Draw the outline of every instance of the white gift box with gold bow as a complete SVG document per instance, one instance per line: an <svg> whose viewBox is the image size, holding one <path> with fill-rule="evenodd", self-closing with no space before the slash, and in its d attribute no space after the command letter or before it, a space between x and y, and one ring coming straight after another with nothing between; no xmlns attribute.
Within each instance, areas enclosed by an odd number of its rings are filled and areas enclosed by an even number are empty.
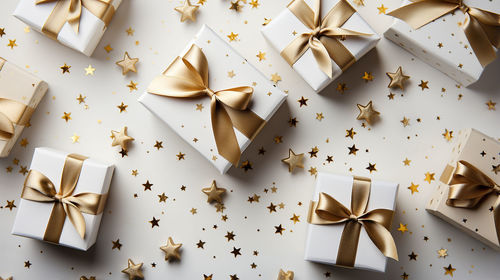
<svg viewBox="0 0 500 280"><path fill-rule="evenodd" d="M464 32L464 26L469 22L460 8L456 8L451 12L444 15L416 29L398 18L395 18L393 24L384 34L384 36L431 66L439 70L462 85L467 86L477 81L480 77L484 69ZM496 13L500 13L500 6L498 2L485 0L464 0L463 3L472 7L478 8ZM401 7L411 4L411 1L404 0ZM417 17L423 14L432 14L429 12L416 12Z"/></svg>
<svg viewBox="0 0 500 280"><path fill-rule="evenodd" d="M50 18L57 5L69 5L70 2L81 3L81 15L79 19L70 19L72 25L68 21L64 22L60 30L54 30L52 36L59 42L88 56L91 56L106 30L107 25L111 19L114 12L119 6L122 0L52 0L48 1L40 0L20 0L13 14L13 15L37 31L46 35L50 33L44 27L50 26ZM104 10L103 3L109 3L110 7ZM78 25L78 31L75 31L75 25ZM94 14L90 11L95 9Z"/></svg>
<svg viewBox="0 0 500 280"><path fill-rule="evenodd" d="M344 29L373 35L336 37L341 44L348 50L354 59L351 63L360 59L369 51L375 47L380 38L377 34L361 16L344 0L321 0L321 19L324 19L331 9L341 2L348 5L354 12L340 27ZM289 44L302 34L312 32L289 8L285 8L281 13L262 29L262 34L275 50L281 53ZM316 92L320 91L343 73L341 68L331 59L332 71L331 79L320 67L311 49L309 49L291 66ZM317 0L294 0L297 1L304 1L313 11ZM350 62L344 68L350 67Z"/></svg>
<svg viewBox="0 0 500 280"><path fill-rule="evenodd" d="M261 128L272 116L284 101L286 96L281 90L271 84L269 80L265 77L213 31L208 27L204 25L195 37L187 46L180 56L185 56L196 45L204 53L208 67L208 86L215 92L231 88L248 86L253 88L253 94L247 108L263 121ZM204 94L191 98L176 98L157 95L146 92L139 98L139 102L166 123L182 138L214 165L221 173L225 173L232 165L230 161L222 156L215 141L211 118L211 98ZM239 150L237 157L249 146L253 139L248 138L234 127L235 133ZM219 140L225 143L227 134ZM225 96L231 96L233 92ZM259 128L254 135L258 133Z"/></svg>
<svg viewBox="0 0 500 280"><path fill-rule="evenodd" d="M12 231L12 234L50 242L46 237L46 233L53 229L48 227L55 204L54 202L40 202L21 198L19 203L16 217ZM104 164L92 159L84 159L74 191L72 192L72 196L77 196L83 193L89 193L106 196L108 192L114 169L114 165ZM84 238L82 238L67 215L57 244L81 250L88 250L96 241L102 216L102 208L100 213L95 215L86 213L82 213L85 224L84 234ZM66 164L66 160L69 154L64 152L48 148L36 148L33 157L30 169L30 172L34 170L39 172L49 179L54 185L55 191L59 192L62 184L61 180L63 172L63 168L67 168ZM105 196L102 202L105 203Z"/></svg>
<svg viewBox="0 0 500 280"><path fill-rule="evenodd" d="M337 224L308 224L305 252L305 260L327 264L337 265L339 250L344 229L346 226L345 222ZM352 176L345 176L326 173L319 173L316 180L316 185L312 200L317 203L321 193L324 193L332 197L347 208L351 210L351 202L355 178ZM361 228L357 248L357 254L355 254L354 268L384 272L386 268L387 258L377 247L369 236L365 228ZM366 213L375 209L383 209L394 210L395 208L398 187L398 183L385 182L372 179L369 194L368 203L366 207ZM349 236L348 239L355 239L356 236ZM346 252L340 255L346 255L350 252Z"/></svg>
<svg viewBox="0 0 500 280"><path fill-rule="evenodd" d="M0 157L7 157L28 122L31 115L36 108L48 89L48 84L39 78L0 57Z"/></svg>

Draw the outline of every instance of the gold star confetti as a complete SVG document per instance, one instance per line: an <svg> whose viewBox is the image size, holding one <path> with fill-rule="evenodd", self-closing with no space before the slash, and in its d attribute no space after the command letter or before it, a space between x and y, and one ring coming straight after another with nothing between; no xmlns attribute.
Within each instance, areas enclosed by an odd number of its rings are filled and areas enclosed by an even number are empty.
<svg viewBox="0 0 500 280"><path fill-rule="evenodd" d="M265 58L266 53L264 52L259 51L257 55L255 56L260 60L258 61L266 60L266 56Z"/></svg>
<svg viewBox="0 0 500 280"><path fill-rule="evenodd" d="M131 175L136 177L139 173L137 169L131 171Z"/></svg>
<svg viewBox="0 0 500 280"><path fill-rule="evenodd" d="M23 138L22 140L21 138L20 145L20 146L25 147L29 144L29 140L28 142L27 138Z"/></svg>
<svg viewBox="0 0 500 280"><path fill-rule="evenodd" d="M430 185L431 181L435 180L434 177L435 173L431 173L427 172L425 173L425 177L424 181L427 181Z"/></svg>
<svg viewBox="0 0 500 280"><path fill-rule="evenodd" d="M283 162L287 164L288 164L289 172L293 172L293 171L296 167L300 168L304 168L303 162L304 158L304 154L303 153L299 154L295 154L292 150L293 149L289 149L289 155L288 157L281 160Z"/></svg>
<svg viewBox="0 0 500 280"><path fill-rule="evenodd" d="M407 158L405 158L404 162L403 160L404 166L410 166L411 160L410 160Z"/></svg>
<svg viewBox="0 0 500 280"><path fill-rule="evenodd" d="M307 106L307 103L308 99L303 97L303 96L298 100L296 101L299 102L300 107L305 106Z"/></svg>
<svg viewBox="0 0 500 280"><path fill-rule="evenodd" d="M32 265L30 261L29 260L24 262L24 267L29 268L30 268L31 264Z"/></svg>
<svg viewBox="0 0 500 280"><path fill-rule="evenodd" d="M253 169L252 165L250 161L247 160L243 162L242 163L240 168L244 170L246 173L248 170L252 170Z"/></svg>
<svg viewBox="0 0 500 280"><path fill-rule="evenodd" d="M444 275L451 275L449 276L453 277L453 272L457 270L451 266L453 265L449 264L449 266L447 267L443 267L443 268L445 271Z"/></svg>
<svg viewBox="0 0 500 280"><path fill-rule="evenodd" d="M61 118L67 122L72 119L71 116L71 112L69 113L63 112L63 116Z"/></svg>
<svg viewBox="0 0 500 280"><path fill-rule="evenodd" d="M402 91L404 88L404 82L410 78L410 77L403 74L401 65L399 66L395 73L387 72L386 73L387 75L391 80L388 86L388 88L393 88L397 87L401 89Z"/></svg>
<svg viewBox="0 0 500 280"><path fill-rule="evenodd" d="M12 40L9 39L9 43L6 45L12 49L17 46L18 46L16 43L16 39Z"/></svg>
<svg viewBox="0 0 500 280"><path fill-rule="evenodd" d="M82 94L78 94L80 95L75 99L80 103L78 104L85 103L86 96L82 96Z"/></svg>
<svg viewBox="0 0 500 280"><path fill-rule="evenodd" d="M280 226L275 226L275 234L279 234L278 233L281 235L282 235L284 230L286 229L282 227L282 224L278 225Z"/></svg>
<svg viewBox="0 0 500 280"><path fill-rule="evenodd" d="M113 141L111 145L113 146L117 146L117 145L121 146L122 149L127 150L128 143L135 140L131 137L127 135L127 126L125 126L119 132L114 130L111 131L112 135Z"/></svg>
<svg viewBox="0 0 500 280"><path fill-rule="evenodd" d="M373 74L372 76L371 72L364 72L364 76L363 74L362 78L364 80L366 81L364 82L373 81Z"/></svg>
<svg viewBox="0 0 500 280"><path fill-rule="evenodd" d="M259 0L250 0L252 1L248 4L252 6L252 8L258 8L259 4L260 5L258 1Z"/></svg>
<svg viewBox="0 0 500 280"><path fill-rule="evenodd" d="M346 136L345 136L346 138L349 137L352 139L355 137L353 136L357 133L353 130L353 128L352 128L348 130L346 130Z"/></svg>
<svg viewBox="0 0 500 280"><path fill-rule="evenodd" d="M488 106L488 110L496 110L495 105L497 104L491 100L490 100L485 104Z"/></svg>
<svg viewBox="0 0 500 280"><path fill-rule="evenodd" d="M403 120L400 121L403 125L405 127L409 125L410 120L408 118L404 117Z"/></svg>
<svg viewBox="0 0 500 280"><path fill-rule="evenodd" d="M137 73L137 70L135 64L140 60L137 58L130 58L130 57L127 51L126 53L125 51L123 59L116 62L116 65L120 66L122 69L122 74L124 75L128 73L130 71Z"/></svg>
<svg viewBox="0 0 500 280"><path fill-rule="evenodd" d="M175 259L180 260L181 256L179 251L183 243L175 244L172 238L170 237L169 237L166 245L165 246L161 246L160 248L165 254L165 260L168 261L172 259Z"/></svg>
<svg viewBox="0 0 500 280"><path fill-rule="evenodd" d="M174 7L176 8L174 10L180 13L181 14L181 18L180 21L183 22L187 20L196 21L196 13L199 7L198 5L191 5L190 1L189 0L185 0L183 6Z"/></svg>
<svg viewBox="0 0 500 280"><path fill-rule="evenodd" d="M70 73L70 70L68 70L72 67L70 66L65 63L64 64L64 65L59 68L62 70L62 74L66 73Z"/></svg>
<svg viewBox="0 0 500 280"><path fill-rule="evenodd" d="M323 113L322 112L320 113L316 113L316 119L320 121L324 119Z"/></svg>
<svg viewBox="0 0 500 280"><path fill-rule="evenodd" d="M0 37L4 37L2 36L6 34L5 32L5 28L0 28Z"/></svg>
<svg viewBox="0 0 500 280"><path fill-rule="evenodd" d="M87 68L84 68L84 69L86 73L85 72L86 77L88 75L94 75L94 73L96 69L89 64Z"/></svg>
<svg viewBox="0 0 500 280"><path fill-rule="evenodd" d="M179 161L182 160L186 159L185 158L185 154L181 152L180 152L176 155Z"/></svg>
<svg viewBox="0 0 500 280"><path fill-rule="evenodd" d="M207 202L210 203L213 201L215 201L219 203L222 203L222 196L226 193L226 189L224 188L218 188L215 180L213 180L211 186L211 187L201 189L203 190L201 191L207 195Z"/></svg>
<svg viewBox="0 0 500 280"><path fill-rule="evenodd" d="M357 120L364 120L369 124L371 125L374 120L380 113L377 111L373 109L372 101L368 101L370 102L365 106L361 105L362 104L357 104L357 106L360 112L358 116L357 115Z"/></svg>
<svg viewBox="0 0 500 280"><path fill-rule="evenodd" d="M121 104L116 107L120 110L120 114L121 113L125 111L126 113L126 107L127 109L128 105L125 105L122 101Z"/></svg>
<svg viewBox="0 0 500 280"><path fill-rule="evenodd" d="M236 74L235 75L234 70L232 70L228 72L227 75L229 78L233 78Z"/></svg>
<svg viewBox="0 0 500 280"><path fill-rule="evenodd" d="M448 131L448 129L445 129L445 132L442 134L445 139L449 142L453 137L453 131Z"/></svg>
<svg viewBox="0 0 500 280"><path fill-rule="evenodd" d="M401 222L399 226L399 227L400 228L396 229L402 233L406 233L404 232L408 231L407 226L407 224L404 224L404 226Z"/></svg>
<svg viewBox="0 0 500 280"><path fill-rule="evenodd" d="M131 80L129 84L127 85L125 85L129 88L129 92L131 92L138 89L137 88L138 83L136 83Z"/></svg>
<svg viewBox="0 0 500 280"><path fill-rule="evenodd" d="M376 166L376 164L372 164L370 162L368 167L365 168L371 173L374 171L377 171Z"/></svg>
<svg viewBox="0 0 500 280"><path fill-rule="evenodd" d="M272 81L276 84L283 79L280 78L282 77L277 74L279 73L275 73L271 75L271 81Z"/></svg>
<svg viewBox="0 0 500 280"><path fill-rule="evenodd" d="M311 176L313 176L317 175L317 171L316 167L309 167L311 168L307 171L309 172Z"/></svg>
<svg viewBox="0 0 500 280"><path fill-rule="evenodd" d="M409 275L405 272L401 275L402 280L403 279L404 280L408 280Z"/></svg>
<svg viewBox="0 0 500 280"><path fill-rule="evenodd" d="M496 174L498 174L499 171L500 173L500 164L499 164L496 166L492 165L492 170L490 170Z"/></svg>
<svg viewBox="0 0 500 280"><path fill-rule="evenodd" d="M159 150L162 148L163 148L162 142L163 143L162 141L156 141L155 146L154 144L155 149L156 147L158 151Z"/></svg>
<svg viewBox="0 0 500 280"><path fill-rule="evenodd" d="M409 257L410 262L412 260L418 261L417 260L418 254L415 254L412 250L411 254L408 255Z"/></svg>
<svg viewBox="0 0 500 280"><path fill-rule="evenodd" d="M239 12L241 8L241 5L239 4L239 0L235 0L235 1L230 3L230 8L228 9L233 10L235 10L233 11Z"/></svg>
<svg viewBox="0 0 500 280"><path fill-rule="evenodd" d="M112 250L116 249L121 250L122 244L120 243L120 239L115 240L117 241L112 241Z"/></svg>
<svg viewBox="0 0 500 280"><path fill-rule="evenodd" d="M204 107L202 104L196 104L196 110L202 112L202 111Z"/></svg>
<svg viewBox="0 0 500 280"><path fill-rule="evenodd" d="M437 249L438 257L439 258L446 258L447 255L448 257L447 250L448 249L444 249L442 248L438 250Z"/></svg>
<svg viewBox="0 0 500 280"><path fill-rule="evenodd" d="M340 83L340 81L337 85L336 90L342 94L348 89L346 84L344 83Z"/></svg>
<svg viewBox="0 0 500 280"><path fill-rule="evenodd" d="M299 218L301 217L299 216L294 213L292 217L289 219L294 222L295 225L297 222L300 222Z"/></svg>
<svg viewBox="0 0 500 280"><path fill-rule="evenodd" d="M192 208L190 211L192 214L193 215L197 214L197 209L196 208Z"/></svg>
<svg viewBox="0 0 500 280"><path fill-rule="evenodd" d="M280 269L278 276L278 280L293 280L294 278L294 273L293 271L289 271L285 272L284 270Z"/></svg>
<svg viewBox="0 0 500 280"><path fill-rule="evenodd" d="M25 175L28 173L28 170L26 166L20 166L20 168L19 173Z"/></svg>
<svg viewBox="0 0 500 280"><path fill-rule="evenodd" d="M160 202L166 202L167 198L168 200L168 196L166 196L164 192L162 194L158 195L159 201Z"/></svg>
<svg viewBox="0 0 500 280"><path fill-rule="evenodd" d="M228 37L230 42L233 41L235 41L237 39L238 35L239 34L236 34L232 32L230 32L232 33L226 36Z"/></svg>
<svg viewBox="0 0 500 280"><path fill-rule="evenodd" d="M148 222L150 223L152 228L156 227L154 226L159 227L159 223L160 219L157 219L153 216L152 220Z"/></svg>
<svg viewBox="0 0 500 280"><path fill-rule="evenodd" d="M310 149L312 150L309 152L308 153L310 154L310 158L317 157L317 152L318 154L319 150L317 146L314 147Z"/></svg>
<svg viewBox="0 0 500 280"><path fill-rule="evenodd" d="M421 87L422 91L424 91L424 89L429 89L428 85L428 81L425 81L421 80L420 84L417 86Z"/></svg>
<svg viewBox="0 0 500 280"><path fill-rule="evenodd" d="M16 205L13 203L16 201L12 200L12 201L7 200L7 206L6 204L5 208L8 208L11 212L13 208L16 208Z"/></svg>
<svg viewBox="0 0 500 280"><path fill-rule="evenodd" d="M111 44L109 44L104 47L104 48L107 53L109 53L114 49L109 45Z"/></svg>
<svg viewBox="0 0 500 280"><path fill-rule="evenodd" d="M144 277L142 271L142 269L143 263L137 264L137 265L130 259L128 259L128 267L122 270L122 273L128 274L129 280L134 280L138 278L143 279Z"/></svg>
<svg viewBox="0 0 500 280"><path fill-rule="evenodd" d="M382 4L379 8L378 6L377 8L379 12L379 14L386 14L386 10L389 9Z"/></svg>
<svg viewBox="0 0 500 280"><path fill-rule="evenodd" d="M136 31L130 27L126 30L127 35L129 36L133 36L134 35L134 31Z"/></svg>
<svg viewBox="0 0 500 280"><path fill-rule="evenodd" d="M414 194L414 192L419 192L418 187L419 187L418 183L417 185L412 182L411 181L411 185L407 188L411 191L411 194Z"/></svg>

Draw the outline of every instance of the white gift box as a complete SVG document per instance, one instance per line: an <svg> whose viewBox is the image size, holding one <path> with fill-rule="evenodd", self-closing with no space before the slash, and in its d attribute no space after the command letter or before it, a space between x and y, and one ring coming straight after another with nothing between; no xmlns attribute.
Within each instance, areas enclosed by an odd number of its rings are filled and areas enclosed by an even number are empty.
<svg viewBox="0 0 500 280"><path fill-rule="evenodd" d="M207 59L209 72L209 87L215 91L230 88L244 86L252 86L254 91L248 108L261 118L267 122L287 97L281 90L271 84L270 80L265 77L213 31L208 26L204 25L195 37L181 54L182 57L194 43L201 48ZM233 165L223 157L219 155L212 130L210 111L210 98L202 97L186 99L182 98L173 98L156 95L146 92L139 98L139 102L167 124L182 138L211 162L221 173L225 173ZM234 129L239 146L242 153L252 141L236 129ZM203 109L199 111L196 104L202 104ZM236 74L232 78L227 75L232 71ZM195 143L194 138L198 139Z"/></svg>
<svg viewBox="0 0 500 280"><path fill-rule="evenodd" d="M405 22L397 18L394 19L394 23L384 34L384 36L425 62L444 73L462 85L467 86L473 83L479 79L484 69L476 56L469 43L462 26L466 18L462 11L458 9L453 13L449 13L415 30ZM500 13L500 6L493 1L483 0L463 0L464 4L468 5L496 13ZM404 0L402 6L412 3L411 1Z"/></svg>
<svg viewBox="0 0 500 280"><path fill-rule="evenodd" d="M272 46L275 49L280 52L296 38L299 34L311 32L287 7L274 19L261 30L262 34ZM356 12L341 26L342 28L369 34L373 34L370 36L349 36L341 42L351 53L355 57L357 61L369 51L375 47L380 38L377 34L360 15ZM332 80L320 68L310 48L308 49L299 60L298 59L292 67L316 92L320 91L343 73L341 69L332 59ZM321 18L324 18L331 9L340 1L346 0L321 0ZM316 0L303 0L313 9Z"/></svg>
<svg viewBox="0 0 500 280"><path fill-rule="evenodd" d="M322 225L308 224L308 230L305 251L305 260L327 264L335 265L341 237L346 223L341 223L337 225ZM337 175L325 173L319 173L317 179L315 190L313 197L313 201L317 201L321 192L328 194L349 209L351 206L351 197L354 177ZM364 228L362 228L360 234L354 268L385 272L387 259L371 240ZM398 188L398 184L394 183L372 180L371 183L369 203L366 211L380 208L385 209L394 210Z"/></svg>
<svg viewBox="0 0 500 280"><path fill-rule="evenodd" d="M85 7L82 7L79 29L78 34L74 31L68 22L66 22L60 31L57 37L57 41L86 55L91 56L106 30L106 26L104 22L86 9ZM57 1L36 5L36 0L20 0L13 14L16 17L40 33L43 26L56 5ZM114 0L110 2L116 10L120 5L122 0Z"/></svg>
<svg viewBox="0 0 500 280"><path fill-rule="evenodd" d="M21 198L11 234L42 240L44 235L54 203L44 203L32 201ZM87 192L107 195L114 170L114 165L104 164L91 159L86 159L83 164L78 182L72 195ZM101 220L102 214L93 215L82 213L85 220L86 230L84 239L82 239L72 223L66 218L59 241L59 245L61 245L85 251L91 247L96 241ZM59 191L62 173L67 153L48 148L36 148L33 157L30 169L39 171L47 177L54 183L56 191Z"/></svg>
<svg viewBox="0 0 500 280"><path fill-rule="evenodd" d="M15 65L5 60L0 57L0 98L16 101L34 109L36 108L48 89L48 84L39 78ZM12 137L7 140L0 139L0 158L8 156L14 145L21 134L25 126L14 123L14 131ZM0 107L0 114L2 113L2 109Z"/></svg>

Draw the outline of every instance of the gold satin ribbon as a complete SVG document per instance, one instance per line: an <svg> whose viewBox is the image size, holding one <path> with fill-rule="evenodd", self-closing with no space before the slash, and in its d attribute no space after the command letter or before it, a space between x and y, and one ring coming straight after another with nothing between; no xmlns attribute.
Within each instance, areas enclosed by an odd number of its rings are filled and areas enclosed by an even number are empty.
<svg viewBox="0 0 500 280"><path fill-rule="evenodd" d="M212 129L219 154L237 167L241 154L240 148L233 127L237 129L249 139L253 139L264 126L266 122L248 108L253 92L253 88L246 86L233 88L217 91L210 89L208 83L208 63L204 54L198 46L193 44L187 53L182 57L177 57L167 69L153 80L149 86L147 91L152 94L166 97L179 98L193 98L208 95L211 99L211 115Z"/></svg>
<svg viewBox="0 0 500 280"><path fill-rule="evenodd" d="M288 63L291 67L310 48L319 65L320 69L331 78L333 74L332 65L332 60L344 71L356 61L355 57L351 53L340 41L347 36L367 36L372 35L342 28L341 27L356 11L349 3L344 0L340 0L328 13L325 18L321 19L321 0L316 0L314 11L302 0L294 0L288 5L288 9L307 27L312 31L301 34L281 51L281 55Z"/></svg>
<svg viewBox="0 0 500 280"><path fill-rule="evenodd" d="M67 21L78 35L82 9L85 8L91 13L104 22L106 26L108 25L114 15L115 9L112 4L112 0L36 0L36 5L54 2L57 2L54 8L42 28L42 32L51 38L57 41L57 37L60 31Z"/></svg>
<svg viewBox="0 0 500 280"><path fill-rule="evenodd" d="M454 170L447 167L440 180L444 183L449 185L449 191L448 198L446 202L448 206L460 208L475 208L483 198L489 195L495 195L498 197L494 204L493 209L494 219L498 242L500 243L500 185L494 181L473 165L464 160L460 160Z"/></svg>
<svg viewBox="0 0 500 280"><path fill-rule="evenodd" d="M371 179L359 177L354 177L351 199L351 209L349 209L329 195L323 192L319 193L319 198L317 202L311 201L308 217L308 222L312 224L321 225L332 225L345 223L337 255L336 265L347 267L354 267L357 251L360 232L362 227L364 227L369 237L380 251L387 257L398 260L398 256L396 246L390 231L393 215L393 211L388 209L375 209L367 212L371 186Z"/></svg>
<svg viewBox="0 0 500 280"><path fill-rule="evenodd" d="M54 184L50 179L40 172L35 170L30 170L24 184L21 198L32 201L44 203L54 203L53 208L42 240L58 244L66 218L67 216L83 240L85 237L86 225L82 213L94 215L102 213L107 199L107 194L85 193L81 193L73 195L74 190L78 182L81 170L86 157L75 154L71 154L66 157L64 166L63 168L59 192L56 192Z"/></svg>
<svg viewBox="0 0 500 280"><path fill-rule="evenodd" d="M29 123L29 121L35 109L20 102L1 97L0 98L0 141L7 141L13 137L15 130L14 125L20 125L24 126ZM0 57L0 71L1 71L6 60Z"/></svg>
<svg viewBox="0 0 500 280"><path fill-rule="evenodd" d="M464 13L466 18L463 27L466 36L480 63L484 67L496 59L496 50L492 47L500 48L500 15L495 13L472 7L467 6L460 0L412 0L412 3L394 10L388 14L404 21L415 29L417 29L437 19L442 16L459 9Z"/></svg>

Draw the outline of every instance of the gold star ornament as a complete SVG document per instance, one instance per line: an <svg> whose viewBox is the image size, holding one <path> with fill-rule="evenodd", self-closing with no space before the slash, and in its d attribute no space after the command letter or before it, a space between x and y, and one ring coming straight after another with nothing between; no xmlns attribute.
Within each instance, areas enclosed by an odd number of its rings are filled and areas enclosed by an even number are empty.
<svg viewBox="0 0 500 280"><path fill-rule="evenodd" d="M125 126L119 132L117 131L111 130L113 141L111 145L114 146L121 146L122 149L127 150L129 141L130 142L135 140L131 137L127 135L127 127Z"/></svg>
<svg viewBox="0 0 500 280"><path fill-rule="evenodd" d="M386 73L387 75L391 80L388 86L388 88L395 88L397 87L401 89L402 90L404 90L404 82L410 78L410 76L407 76L403 74L401 65L399 66L395 73L387 72Z"/></svg>
<svg viewBox="0 0 500 280"><path fill-rule="evenodd" d="M293 172L293 171L296 167L300 168L304 168L303 159L304 161L304 155L303 153L299 154L295 154L292 150L293 149L289 149L289 155L288 157L281 160L283 162L287 164L288 164L289 170L289 172Z"/></svg>
<svg viewBox="0 0 500 280"><path fill-rule="evenodd" d="M137 264L137 265L130 259L128 259L128 267L121 271L129 276L129 280L134 280L138 278L143 279L144 277L142 271L142 269L143 263Z"/></svg>
<svg viewBox="0 0 500 280"><path fill-rule="evenodd" d="M172 259L176 259L180 260L181 256L180 255L179 249L181 248L182 244L183 243L176 244L174 243L172 238L170 237L169 237L166 245L165 246L161 246L160 249L165 252L165 260L168 261Z"/></svg>
<svg viewBox="0 0 500 280"><path fill-rule="evenodd" d="M125 75L129 72L131 71L137 73L137 68L136 70L135 64L140 60L137 58L130 58L128 52L125 52L124 56L122 60L116 62L116 65L120 66L122 69L122 74Z"/></svg>
<svg viewBox="0 0 500 280"><path fill-rule="evenodd" d="M189 0L185 0L184 5L175 8L175 11L179 12L181 15L181 22L183 22L187 20L188 19L194 22L195 20L196 22L196 13L199 7L198 5L191 5L190 1Z"/></svg>
<svg viewBox="0 0 500 280"><path fill-rule="evenodd" d="M294 276L294 272L293 271L289 271L285 272L284 270L280 269L280 271L277 280L293 280Z"/></svg>
<svg viewBox="0 0 500 280"><path fill-rule="evenodd" d="M368 101L370 102L366 106L360 105L362 104L357 104L357 106L360 112L358 116L357 115L357 120L365 120L370 126L375 119L380 113L377 111L373 109L372 101Z"/></svg>
<svg viewBox="0 0 500 280"><path fill-rule="evenodd" d="M205 188L202 189L202 192L206 194L208 196L207 201L209 203L215 201L219 203L222 203L222 196L226 193L226 189L224 188L218 188L215 180L212 181L211 187Z"/></svg>

